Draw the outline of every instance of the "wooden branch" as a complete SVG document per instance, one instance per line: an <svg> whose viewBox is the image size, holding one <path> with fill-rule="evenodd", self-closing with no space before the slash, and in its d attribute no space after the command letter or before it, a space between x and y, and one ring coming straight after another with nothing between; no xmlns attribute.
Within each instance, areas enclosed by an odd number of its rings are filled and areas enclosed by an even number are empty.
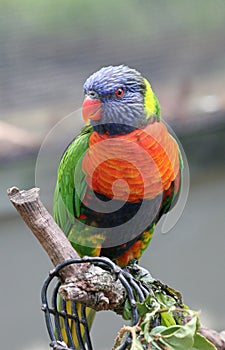
<svg viewBox="0 0 225 350"><path fill-rule="evenodd" d="M210 329L204 326L201 326L198 331L201 334L206 338L213 343L218 350L225 350L225 331L218 332L212 329Z"/></svg>
<svg viewBox="0 0 225 350"><path fill-rule="evenodd" d="M98 310L103 310L110 309L120 313L126 297L126 292L120 281L115 281L112 275L108 272L100 268L87 263L83 264L75 264L64 267L60 276L64 284L61 285L60 292L65 299L72 299ZM78 254L73 248L61 230L55 222L42 203L39 198L39 189L35 188L25 191L20 191L17 187L13 187L8 190L8 195L11 202L38 240L50 258L54 266L66 260L73 258L79 258ZM199 332L214 344L218 350L225 350L225 331L220 332L201 326Z"/></svg>
<svg viewBox="0 0 225 350"><path fill-rule="evenodd" d="M113 276L109 273L100 268L87 263L75 264L63 268L60 277L65 284L61 286L60 291L65 299L73 299L97 310L116 309L118 313L125 299L126 295L125 290L120 281L115 281ZM39 188L34 188L27 191L24 190L20 191L17 187L13 187L8 190L8 195L11 202L38 240L50 258L54 266L56 266L66 260L73 258L80 258L66 237L42 203L39 197Z"/></svg>
<svg viewBox="0 0 225 350"><path fill-rule="evenodd" d="M40 200L39 195L39 188L34 188L27 191L23 190L21 191L15 187L11 187L7 192L10 200L24 221L36 237L50 258L54 266L56 266L65 260L73 258L80 258L66 238L64 234L55 222ZM73 264L72 266L65 267L61 275L62 279L64 280L68 277L72 276L76 273L77 269Z"/></svg>
<svg viewBox="0 0 225 350"><path fill-rule="evenodd" d="M60 286L59 291L63 298L67 300L75 300L93 308L97 311L104 310L113 310L121 315L123 311L123 307L126 297L126 292L124 288L119 280L115 280L111 273L93 265L90 265L88 271L78 273L70 278L66 279L66 283Z"/></svg>

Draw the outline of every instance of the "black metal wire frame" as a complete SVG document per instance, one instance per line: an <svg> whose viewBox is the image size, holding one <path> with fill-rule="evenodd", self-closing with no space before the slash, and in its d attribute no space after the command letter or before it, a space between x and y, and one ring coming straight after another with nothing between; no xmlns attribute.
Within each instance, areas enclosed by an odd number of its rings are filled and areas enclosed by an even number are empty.
<svg viewBox="0 0 225 350"><path fill-rule="evenodd" d="M90 263L100 267L105 270L110 271L123 285L126 291L131 307L132 314L131 323L132 326L137 324L138 320L138 313L136 305L136 301L142 302L149 293L149 290L142 284L136 280L134 278L128 271L120 268L107 258L102 257L96 258L86 257L83 259L70 259L58 265L55 269L51 270L43 285L41 293L42 309L45 314L45 320L47 329L51 340L50 345L54 350L93 350L86 314L86 308L83 304L81 308L81 319L78 314L76 302L71 301L71 312L68 311L64 300L59 304L58 298L59 294L58 292L61 284L59 277L60 270L66 266L71 264ZM75 346L70 327L70 322L71 320L75 321L76 329L76 334L79 347ZM131 342L131 336L128 334L118 349L119 350L129 349ZM63 340L62 327L66 333L68 344L67 346ZM82 335L81 326L84 328L84 338ZM52 284L55 287L51 293L51 288Z"/></svg>

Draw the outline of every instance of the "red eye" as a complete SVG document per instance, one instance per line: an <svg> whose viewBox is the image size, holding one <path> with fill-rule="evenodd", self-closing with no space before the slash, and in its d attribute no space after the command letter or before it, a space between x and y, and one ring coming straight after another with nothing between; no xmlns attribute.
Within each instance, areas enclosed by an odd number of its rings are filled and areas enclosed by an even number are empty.
<svg viewBox="0 0 225 350"><path fill-rule="evenodd" d="M122 98L125 92L123 88L118 88L115 92L116 97L118 98Z"/></svg>

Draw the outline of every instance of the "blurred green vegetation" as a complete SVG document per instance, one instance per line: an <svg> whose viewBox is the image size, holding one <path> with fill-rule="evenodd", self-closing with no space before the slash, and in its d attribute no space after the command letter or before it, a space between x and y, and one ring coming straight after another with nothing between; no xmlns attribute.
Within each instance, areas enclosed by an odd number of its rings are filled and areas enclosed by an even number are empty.
<svg viewBox="0 0 225 350"><path fill-rule="evenodd" d="M66 24L71 32L65 34L80 38L86 35L94 37L103 32L111 38L115 40L123 40L123 35L125 30L129 35L128 40L132 41L132 36L139 37L143 40L159 34L166 30L173 32L177 31L191 35L197 31L205 35L209 31L219 30L225 27L224 15L225 13L225 2L221 0L191 0L187 1L173 0L166 1L164 0L146 1L140 0L118 0L110 1L100 0L96 1L88 0L69 0L65 1L57 0L52 1L40 0L18 0L12 1L0 0L0 11L2 15L6 15L6 20L1 20L1 29L8 28L7 21L7 14L14 13L15 19L14 25L28 26L32 23L31 30L27 35L60 35ZM127 34L124 37L127 41ZM120 32L121 36L117 37Z"/></svg>

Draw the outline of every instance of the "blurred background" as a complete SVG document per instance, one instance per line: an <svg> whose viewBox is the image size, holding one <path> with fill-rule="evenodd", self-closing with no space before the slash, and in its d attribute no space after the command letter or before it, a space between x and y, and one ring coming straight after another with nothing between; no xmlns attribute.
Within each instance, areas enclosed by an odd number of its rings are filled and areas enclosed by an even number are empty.
<svg viewBox="0 0 225 350"><path fill-rule="evenodd" d="M79 109L83 98L82 85L90 74L105 65L124 63L141 71L151 82L161 104L163 117L173 128L180 140L186 153L190 170L190 190L186 206L180 219L174 228L167 234L161 234L159 226L150 248L145 254L141 263L150 270L154 276L182 292L185 303L194 309L202 310L201 319L207 326L220 330L225 328L225 308L224 304L225 286L224 270L225 266L225 236L224 232L225 216L225 11L225 2L221 0L191 0L183 2L176 0L116 0L112 1L72 0L63 1L57 0L0 0L0 173L1 183L0 218L1 222L0 245L1 284L0 293L1 326L0 331L1 345L3 349L32 350L47 350L49 342L40 305L40 291L43 281L52 267L47 256L8 201L6 189L14 185L24 189L37 185L41 188L41 198L50 210L52 201L57 165L66 144L78 131L82 121ZM109 312L98 314L93 330L95 349L109 349L123 321ZM61 121L67 114L66 123Z"/></svg>

